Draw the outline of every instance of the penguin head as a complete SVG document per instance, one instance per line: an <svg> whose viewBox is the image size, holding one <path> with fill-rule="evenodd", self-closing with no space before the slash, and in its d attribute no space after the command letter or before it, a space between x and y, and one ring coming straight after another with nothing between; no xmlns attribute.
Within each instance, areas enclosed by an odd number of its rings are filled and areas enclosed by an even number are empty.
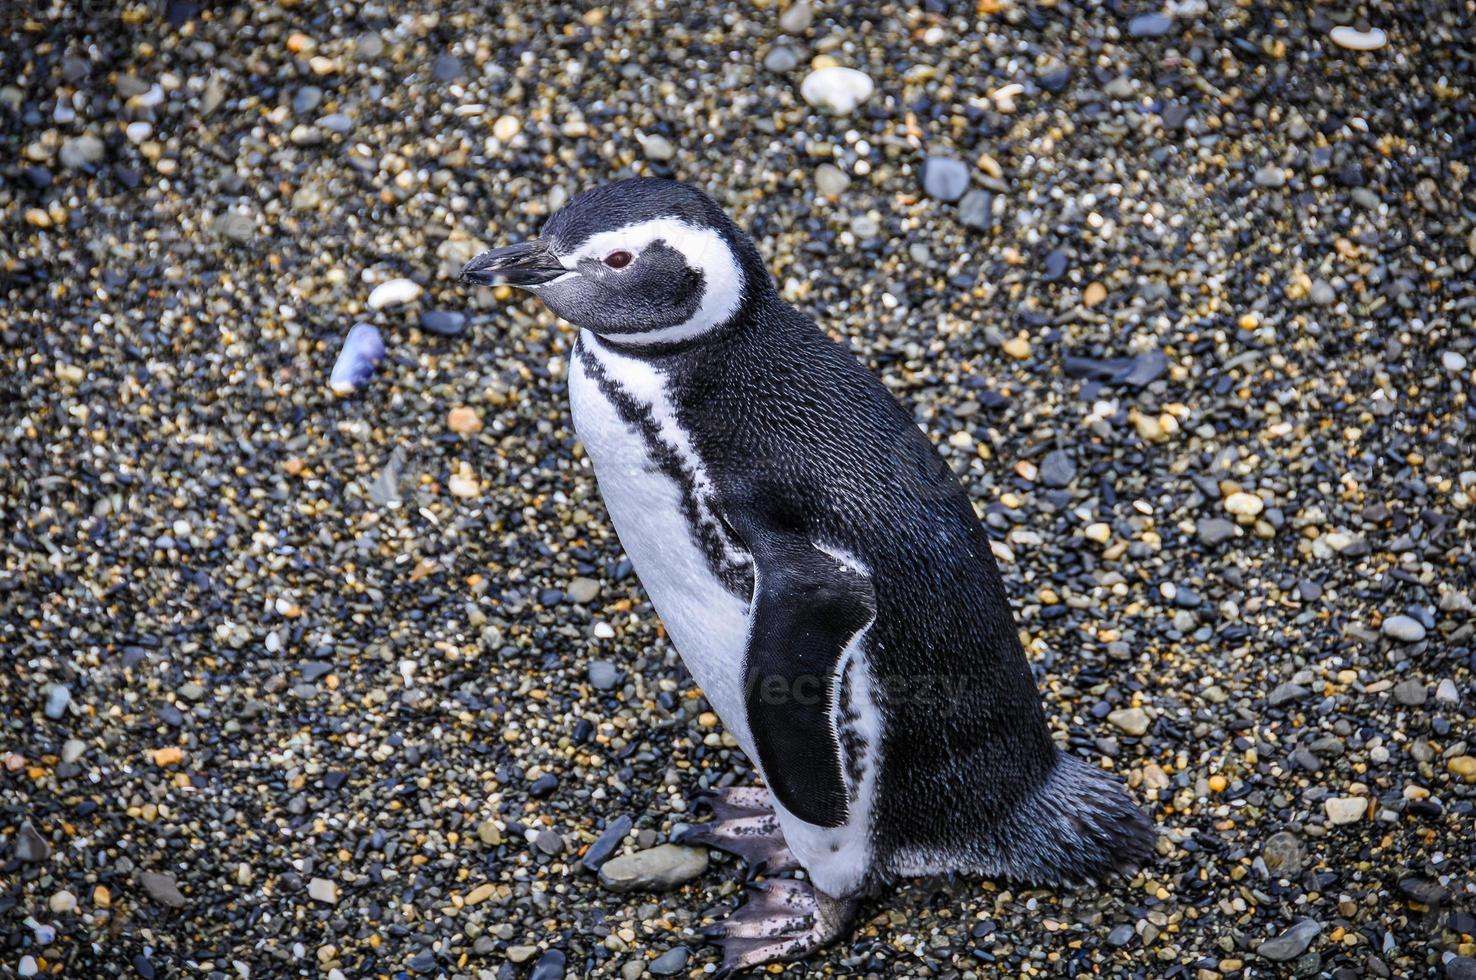
<svg viewBox="0 0 1476 980"><path fill-rule="evenodd" d="M613 341L637 346L681 343L716 334L736 319L745 306L775 289L756 247L711 198L686 184L667 180L640 178L610 183L580 195L546 221L539 238L484 252L465 265L460 278L480 285L508 284L532 291L559 317Z"/></svg>

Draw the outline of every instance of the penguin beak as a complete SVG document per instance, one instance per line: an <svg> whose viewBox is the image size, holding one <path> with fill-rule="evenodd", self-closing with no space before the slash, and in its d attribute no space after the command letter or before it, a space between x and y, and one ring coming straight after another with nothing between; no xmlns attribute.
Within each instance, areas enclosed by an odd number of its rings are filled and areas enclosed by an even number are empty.
<svg viewBox="0 0 1476 980"><path fill-rule="evenodd" d="M524 287L533 287L547 283L572 271L565 268L553 251L536 238L516 244L487 251L477 256L465 265L460 275L461 281L482 285L494 285L505 284Z"/></svg>

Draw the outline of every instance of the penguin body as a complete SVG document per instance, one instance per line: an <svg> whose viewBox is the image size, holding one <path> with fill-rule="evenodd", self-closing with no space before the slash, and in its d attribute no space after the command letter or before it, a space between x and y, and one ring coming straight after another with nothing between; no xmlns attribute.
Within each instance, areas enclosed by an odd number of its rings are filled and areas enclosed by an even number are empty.
<svg viewBox="0 0 1476 980"><path fill-rule="evenodd" d="M731 812L734 831L778 833L819 894L815 933L776 937L742 921L727 932L736 966L800 955L843 930L855 896L900 877L960 872L1055 884L1097 880L1144 862L1154 841L1151 825L1106 773L1058 750L1052 741L988 540L959 482L904 409L852 354L780 298L755 246L709 198L680 183L635 179L585 193L548 221L541 240L487 253L467 265L468 279L523 284L581 330L570 363L571 410L618 534L684 662L770 789L772 819L745 797ZM799 899L792 888L772 897L767 923Z"/></svg>

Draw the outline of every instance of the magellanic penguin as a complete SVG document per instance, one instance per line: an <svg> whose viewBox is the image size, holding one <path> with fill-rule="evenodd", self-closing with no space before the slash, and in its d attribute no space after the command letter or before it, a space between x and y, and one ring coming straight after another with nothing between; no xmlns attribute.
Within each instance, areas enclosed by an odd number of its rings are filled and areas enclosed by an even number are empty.
<svg viewBox="0 0 1476 980"><path fill-rule="evenodd" d="M572 416L620 539L684 663L768 787L726 790L711 800L715 821L698 826L692 839L738 854L773 875L800 868L808 880L779 876L709 934L723 946L725 971L803 955L845 933L861 895L900 877L963 873L1055 884L1092 882L1139 867L1153 851L1155 830L1115 780L1054 745L986 535L962 487L908 413L854 356L781 298L756 246L709 196L679 182L634 178L589 190L547 220L540 238L486 252L465 265L465 281L527 288L580 331L568 368Z"/></svg>

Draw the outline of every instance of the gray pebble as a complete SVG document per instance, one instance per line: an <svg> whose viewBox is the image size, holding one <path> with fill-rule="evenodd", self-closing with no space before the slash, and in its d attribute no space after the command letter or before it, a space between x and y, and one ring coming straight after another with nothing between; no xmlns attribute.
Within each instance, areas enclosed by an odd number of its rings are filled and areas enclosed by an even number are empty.
<svg viewBox="0 0 1476 980"><path fill-rule="evenodd" d="M340 112L334 112L317 119L317 126L330 132L340 135L348 134L355 127L350 116Z"/></svg>
<svg viewBox="0 0 1476 980"><path fill-rule="evenodd" d="M1426 638L1426 628L1418 620L1403 614L1389 617L1384 620L1381 627L1381 631L1384 635L1401 642L1408 643L1416 643Z"/></svg>
<svg viewBox="0 0 1476 980"><path fill-rule="evenodd" d="M993 223L993 194L977 187L969 190L961 199L958 206L959 220L965 227L981 231L988 231Z"/></svg>
<svg viewBox="0 0 1476 980"><path fill-rule="evenodd" d="M766 70L775 73L783 73L793 70L799 63L799 56L791 47L780 44L771 48L765 56L763 63Z"/></svg>
<svg viewBox="0 0 1476 980"><path fill-rule="evenodd" d="M1196 522L1196 531L1201 543L1210 546L1217 545L1235 536L1236 526L1234 522L1225 518L1216 517L1212 518L1201 519Z"/></svg>
<svg viewBox="0 0 1476 980"><path fill-rule="evenodd" d="M643 891L666 891L701 875L708 866L707 850L671 844L663 844L649 849L614 857L604 863L599 872L600 881L608 889L618 892Z"/></svg>
<svg viewBox="0 0 1476 980"><path fill-rule="evenodd" d="M251 215L235 210L227 210L216 217L212 223L212 230L220 237L235 243L245 243L251 241L255 234L256 224Z"/></svg>
<svg viewBox="0 0 1476 980"><path fill-rule="evenodd" d="M1276 937L1260 944L1257 948L1257 954L1266 959L1277 961L1287 961L1295 958L1303 953L1314 939L1321 933L1322 927L1320 923L1311 919L1304 919L1287 929Z"/></svg>
<svg viewBox="0 0 1476 980"><path fill-rule="evenodd" d="M25 821L21 825L16 838L14 856L24 863L39 863L45 861L50 856L51 850L50 845L44 837L38 832L30 821Z"/></svg>
<svg viewBox="0 0 1476 980"><path fill-rule="evenodd" d="M187 899L179 889L173 876L168 874L148 871L142 871L138 876L139 883L153 900L171 908L181 908L187 904Z"/></svg>
<svg viewBox="0 0 1476 980"><path fill-rule="evenodd" d="M1114 947L1124 947L1131 943L1136 936L1135 928L1130 924L1125 923L1114 927L1108 935L1107 942Z"/></svg>
<svg viewBox="0 0 1476 980"><path fill-rule="evenodd" d="M1136 38L1153 37L1158 37L1167 33L1173 27L1173 18L1167 14L1160 12L1154 12L1139 15L1132 18L1129 23L1128 27L1129 35Z"/></svg>
<svg viewBox="0 0 1476 980"><path fill-rule="evenodd" d="M620 672L614 664L604 660L591 660L588 666L587 673L590 684L600 690L612 690L619 682Z"/></svg>
<svg viewBox="0 0 1476 980"><path fill-rule="evenodd" d="M437 56L433 64L432 73L436 81L446 83L458 81L465 77L463 65L459 58L445 52Z"/></svg>
<svg viewBox="0 0 1476 980"><path fill-rule="evenodd" d="M924 191L932 198L947 202L956 202L968 191L970 179L968 168L963 162L950 157L930 156L924 162L921 169L921 178Z"/></svg>
<svg viewBox="0 0 1476 980"><path fill-rule="evenodd" d="M294 114L304 115L313 111L321 104L323 97L323 91L316 86L308 85L301 88L293 95L292 106Z"/></svg>
<svg viewBox="0 0 1476 980"><path fill-rule="evenodd" d="M1289 704L1307 697L1310 693L1309 689L1300 685L1288 682L1280 685L1273 689L1267 696L1267 705L1274 708Z"/></svg>
<svg viewBox="0 0 1476 980"><path fill-rule="evenodd" d="M51 684L48 689L43 710L46 717L52 720L59 720L64 716L71 701L71 695L70 688L63 684Z"/></svg>
<svg viewBox="0 0 1476 980"><path fill-rule="evenodd" d="M419 322L420 328L434 334L445 336L456 336L462 334L467 321L465 314L456 311L438 310L427 310L420 315Z"/></svg>
<svg viewBox="0 0 1476 980"><path fill-rule="evenodd" d="M1059 488L1067 487L1076 476L1076 464L1069 451L1057 449L1047 454L1043 459L1038 470L1039 481L1048 487Z"/></svg>
<svg viewBox="0 0 1476 980"><path fill-rule="evenodd" d="M1410 706L1419 706L1426 703L1428 696L1428 689L1424 683L1415 679L1407 679L1395 685L1392 692L1395 701L1401 705Z"/></svg>
<svg viewBox="0 0 1476 980"><path fill-rule="evenodd" d="M649 964L648 969L654 976L667 976L674 975L682 971L686 964L690 954L688 949L683 946L677 946L667 951Z"/></svg>

